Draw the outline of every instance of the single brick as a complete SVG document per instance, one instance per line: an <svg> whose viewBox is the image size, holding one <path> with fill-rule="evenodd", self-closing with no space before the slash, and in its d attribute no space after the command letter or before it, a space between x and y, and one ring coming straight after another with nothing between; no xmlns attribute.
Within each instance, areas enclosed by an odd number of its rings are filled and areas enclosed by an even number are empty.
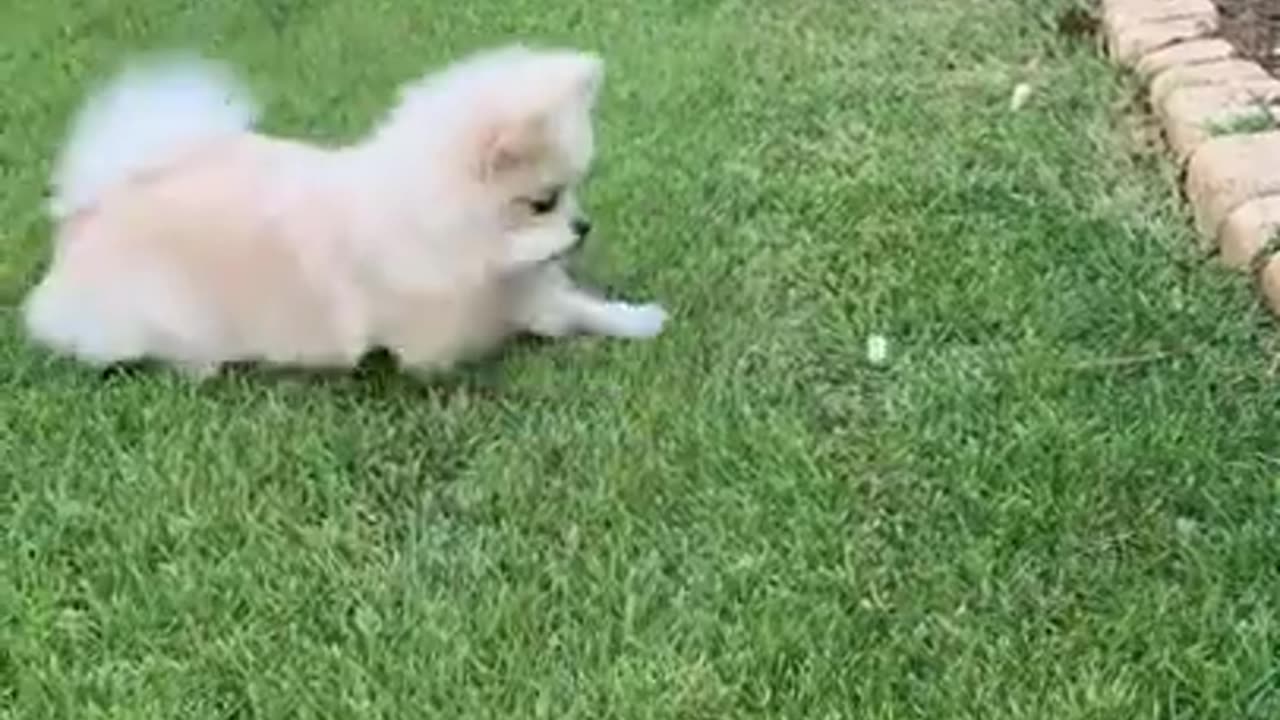
<svg viewBox="0 0 1280 720"><path fill-rule="evenodd" d="M1173 68L1195 65L1229 59L1237 56L1234 46L1227 41L1219 38L1209 38L1190 41L1169 46L1144 55L1137 63L1136 70L1143 79L1149 81L1153 78Z"/></svg>
<svg viewBox="0 0 1280 720"><path fill-rule="evenodd" d="M1163 19L1191 15L1203 14L1217 11L1212 0L1103 0L1103 21L1109 26L1155 19Z"/></svg>
<svg viewBox="0 0 1280 720"><path fill-rule="evenodd" d="M1194 211L1197 229L1206 242L1217 242L1228 216L1250 200L1272 194L1280 194L1280 130L1260 133L1222 136L1206 141L1191 158L1187 169L1186 192Z"/></svg>
<svg viewBox="0 0 1280 720"><path fill-rule="evenodd" d="M1147 54L1175 44L1204 38L1216 32L1218 17L1215 12L1159 19L1150 19L1121 23L1107 28L1108 47L1115 60L1124 66L1134 66Z"/></svg>
<svg viewBox="0 0 1280 720"><path fill-rule="evenodd" d="M1221 261L1228 266L1238 270L1247 270L1254 259L1272 237L1280 232L1280 195L1270 195L1247 201L1229 214L1219 233L1218 243Z"/></svg>
<svg viewBox="0 0 1280 720"><path fill-rule="evenodd" d="M1213 85L1225 85L1267 80L1271 78L1270 74L1255 62L1236 58L1211 63L1179 66L1170 69L1156 77L1150 84L1150 99L1153 107L1161 105L1171 92L1180 88Z"/></svg>
<svg viewBox="0 0 1280 720"><path fill-rule="evenodd" d="M1238 81L1224 84L1183 87L1171 90L1155 108L1165 130L1166 137L1179 162L1185 162L1202 145L1216 135L1231 131L1233 123L1271 109L1280 111L1280 80L1267 78L1249 81Z"/></svg>
<svg viewBox="0 0 1280 720"><path fill-rule="evenodd" d="M1259 274L1258 281L1259 288L1266 304L1273 314L1280 315L1280 257L1273 257L1268 260Z"/></svg>

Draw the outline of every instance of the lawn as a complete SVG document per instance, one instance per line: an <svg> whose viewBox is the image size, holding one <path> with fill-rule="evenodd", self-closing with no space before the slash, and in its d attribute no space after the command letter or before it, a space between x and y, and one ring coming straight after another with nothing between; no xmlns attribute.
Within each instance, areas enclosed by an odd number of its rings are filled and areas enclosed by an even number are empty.
<svg viewBox="0 0 1280 720"><path fill-rule="evenodd" d="M8 0L0 13L0 555L0 718L869 718L1280 718L1280 417L1274 362L1280 338L1243 279L1218 269L1196 251L1169 166L1131 136L1132 88L1085 41L1058 36L1053 20L1072 0L418 0ZM465 51L518 36L600 49L610 65L600 116L601 158L586 197L601 233L583 259L583 273L631 298L659 297L675 314L668 334L647 345L592 340L520 346L424 387L375 364L354 376L304 377L242 369L200 386L159 370L98 376L27 346L13 309L48 253L41 201L52 153L83 90L132 50L186 44L238 62L268 105L269 129L320 139L352 138L374 121L400 82ZM1037 87L1024 111L1009 112L1012 87L1027 79ZM888 363L866 361L869 336L888 338Z"/></svg>

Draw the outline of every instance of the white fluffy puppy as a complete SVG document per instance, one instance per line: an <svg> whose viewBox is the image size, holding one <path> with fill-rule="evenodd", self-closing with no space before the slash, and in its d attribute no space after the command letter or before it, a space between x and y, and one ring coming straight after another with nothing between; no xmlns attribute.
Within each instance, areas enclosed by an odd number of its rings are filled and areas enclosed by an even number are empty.
<svg viewBox="0 0 1280 720"><path fill-rule="evenodd" d="M369 137L351 146L328 148L255 133L253 102L224 66L190 57L135 65L86 104L55 171L51 208L57 227L51 268L25 302L28 332L44 345L98 366L151 357L206 376L228 361L254 361L301 366L352 367L370 348L385 347L409 370L438 370L523 331L552 337L577 332L636 338L656 336L667 318L661 307L600 300L572 285L562 260L591 230L575 201L574 188L583 178L593 154L592 112L602 79L602 62L591 54L514 47L477 54L406 87L395 110Z"/></svg>

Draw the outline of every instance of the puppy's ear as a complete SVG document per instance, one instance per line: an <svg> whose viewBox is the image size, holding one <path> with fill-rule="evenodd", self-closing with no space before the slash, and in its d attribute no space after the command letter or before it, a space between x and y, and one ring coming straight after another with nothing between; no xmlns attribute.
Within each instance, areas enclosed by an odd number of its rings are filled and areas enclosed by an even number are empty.
<svg viewBox="0 0 1280 720"><path fill-rule="evenodd" d="M565 50L546 56L539 67L543 90L540 94L540 100L560 110L565 105L593 105L598 95L604 79L604 63L601 57L592 53Z"/></svg>
<svg viewBox="0 0 1280 720"><path fill-rule="evenodd" d="M481 174L487 180L517 172L537 165L546 156L549 119L539 114L492 128L483 141Z"/></svg>
<svg viewBox="0 0 1280 720"><path fill-rule="evenodd" d="M557 101L566 101L575 104L594 105L596 97L600 95L600 86L604 85L604 60L593 53L575 53L575 51L567 51L556 59L554 86L558 87Z"/></svg>
<svg viewBox="0 0 1280 720"><path fill-rule="evenodd" d="M604 62L600 56L590 53L576 53L568 63L568 76L571 92L588 103L593 104L598 96L604 79Z"/></svg>

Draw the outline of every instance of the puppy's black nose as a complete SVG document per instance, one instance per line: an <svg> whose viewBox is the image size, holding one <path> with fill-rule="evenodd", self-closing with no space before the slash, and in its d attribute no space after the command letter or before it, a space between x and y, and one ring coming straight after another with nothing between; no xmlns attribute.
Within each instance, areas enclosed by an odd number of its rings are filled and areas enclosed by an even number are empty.
<svg viewBox="0 0 1280 720"><path fill-rule="evenodd" d="M584 218L576 218L571 221L571 230L577 235L579 239L585 239L591 231L592 227L592 223L588 220Z"/></svg>

